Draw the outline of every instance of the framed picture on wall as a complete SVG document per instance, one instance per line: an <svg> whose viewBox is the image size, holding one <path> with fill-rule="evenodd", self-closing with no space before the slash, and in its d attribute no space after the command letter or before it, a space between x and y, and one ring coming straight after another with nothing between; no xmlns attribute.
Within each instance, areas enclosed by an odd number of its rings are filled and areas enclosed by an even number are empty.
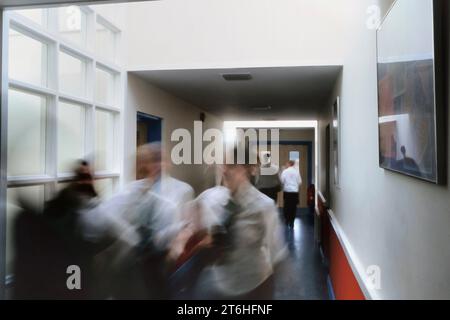
<svg viewBox="0 0 450 320"><path fill-rule="evenodd" d="M377 32L378 115L379 141L379 167L438 184L444 182L445 158L445 124L443 98L443 84L441 56L441 8L442 2L438 0L396 0Z"/></svg>
<svg viewBox="0 0 450 320"><path fill-rule="evenodd" d="M333 119L332 126L332 135L331 133L332 141L331 147L332 149L332 159L333 163L332 166L332 170L333 182L335 186L339 188L340 184L340 130L341 126L340 119L340 99L338 96L332 108L332 115Z"/></svg>

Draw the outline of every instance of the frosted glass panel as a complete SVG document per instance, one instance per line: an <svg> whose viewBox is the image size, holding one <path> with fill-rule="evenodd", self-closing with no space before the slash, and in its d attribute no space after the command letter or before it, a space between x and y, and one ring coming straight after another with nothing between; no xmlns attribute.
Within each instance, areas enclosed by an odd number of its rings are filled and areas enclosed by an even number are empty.
<svg viewBox="0 0 450 320"><path fill-rule="evenodd" d="M114 115L111 113L106 111L96 110L96 142L95 147L96 149L95 166L96 171L113 171L114 165Z"/></svg>
<svg viewBox="0 0 450 320"><path fill-rule="evenodd" d="M24 9L22 10L17 10L13 11L40 25L44 27L46 27L46 10L42 9Z"/></svg>
<svg viewBox="0 0 450 320"><path fill-rule="evenodd" d="M44 186L41 185L37 186L32 186L16 188L8 188L7 192L7 196L6 231L6 274L10 276L13 272L13 265L15 254L15 245L14 241L15 233L14 226L16 218L21 211L21 208L17 200L18 196L26 200L30 204L34 206L39 210L41 209L44 201Z"/></svg>
<svg viewBox="0 0 450 320"><path fill-rule="evenodd" d="M56 9L58 13L58 29L61 35L68 41L81 46L85 46L86 42L86 14L76 6L69 6Z"/></svg>
<svg viewBox="0 0 450 320"><path fill-rule="evenodd" d="M96 73L96 85L95 96L96 102L108 105L114 105L114 76L113 74L102 69L97 68Z"/></svg>
<svg viewBox="0 0 450 320"><path fill-rule="evenodd" d="M36 175L45 173L45 153L46 149L45 145L46 135L46 97L27 93L11 89L9 92L8 117L8 175L12 176L27 175Z"/></svg>
<svg viewBox="0 0 450 320"><path fill-rule="evenodd" d="M85 62L70 55L60 51L59 65L60 64L59 72L60 88L61 91L72 95L77 96L85 97L86 89L86 66Z"/></svg>
<svg viewBox="0 0 450 320"><path fill-rule="evenodd" d="M100 23L96 23L96 48L97 54L101 57L110 61L115 61L115 33Z"/></svg>
<svg viewBox="0 0 450 320"><path fill-rule="evenodd" d="M114 189L114 180L112 179L102 179L100 180L95 180L95 181L94 185L97 192L102 199L107 199L113 195Z"/></svg>
<svg viewBox="0 0 450 320"><path fill-rule="evenodd" d="M9 37L9 77L13 79L22 81L37 85L47 86L47 69L48 47L46 44L25 35L10 28Z"/></svg>
<svg viewBox="0 0 450 320"><path fill-rule="evenodd" d="M300 152L298 151L290 151L289 154L289 160L291 161L295 161L300 159Z"/></svg>
<svg viewBox="0 0 450 320"><path fill-rule="evenodd" d="M72 172L76 160L81 159L85 157L85 136L86 114L85 107L80 105L63 102L59 102L58 117L58 172L63 173L68 173Z"/></svg>

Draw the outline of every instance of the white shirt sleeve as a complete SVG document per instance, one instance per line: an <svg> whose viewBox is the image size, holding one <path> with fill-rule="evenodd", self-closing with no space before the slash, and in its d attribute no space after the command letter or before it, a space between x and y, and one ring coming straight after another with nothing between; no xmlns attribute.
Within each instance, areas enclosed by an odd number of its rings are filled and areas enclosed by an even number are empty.
<svg viewBox="0 0 450 320"><path fill-rule="evenodd" d="M286 169L282 171L280 178L282 184L285 185L286 181Z"/></svg>

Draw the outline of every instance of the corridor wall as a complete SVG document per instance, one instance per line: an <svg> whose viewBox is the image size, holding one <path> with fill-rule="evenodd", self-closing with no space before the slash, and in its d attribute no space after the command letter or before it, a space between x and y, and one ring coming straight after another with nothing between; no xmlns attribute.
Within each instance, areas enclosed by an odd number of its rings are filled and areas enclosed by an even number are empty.
<svg viewBox="0 0 450 320"><path fill-rule="evenodd" d="M142 112L159 117L163 118L162 133L163 141L165 148L169 155L172 148L178 142L171 142L171 135L174 130L180 128L188 129L193 138L193 131L194 121L199 121L200 114L203 110L180 99L150 84L143 79L129 72L127 84L127 94L125 128L125 168L124 172L126 183L135 179L136 132L136 115L137 111ZM197 194L210 187L214 186L215 182L215 169L206 165L183 164L176 166L174 165L169 168L169 173L174 177L188 183L193 187ZM223 122L218 118L206 112L206 118L203 124L204 131L210 128L222 128Z"/></svg>
<svg viewBox="0 0 450 320"><path fill-rule="evenodd" d="M348 20L345 31L349 36L344 44L345 48L342 78L338 82L333 96L320 124L321 141L324 141L324 128L331 120L331 106L336 96L340 96L341 107L340 174L340 187L332 187L331 207L340 236L340 242L346 252L362 290L367 298L376 299L450 299L450 279L448 272L450 265L450 252L447 247L450 240L450 191L448 186L439 186L381 169L378 165L378 119L377 96L376 43L376 31L367 28L365 13L371 1L354 1L352 19ZM450 12L448 2L444 1L446 6L444 12L446 24L442 29L446 48L445 61L446 74L447 102L448 106L449 31L448 18ZM374 267L379 268L380 288L370 286L370 270ZM380 8L386 11L392 1L379 1ZM324 168L324 160L321 156L321 168Z"/></svg>

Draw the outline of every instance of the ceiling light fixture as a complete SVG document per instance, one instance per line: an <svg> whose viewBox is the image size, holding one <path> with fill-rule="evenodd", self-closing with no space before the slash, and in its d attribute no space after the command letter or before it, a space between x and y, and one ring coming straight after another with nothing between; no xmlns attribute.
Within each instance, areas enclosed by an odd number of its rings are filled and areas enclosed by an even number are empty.
<svg viewBox="0 0 450 320"><path fill-rule="evenodd" d="M252 110L255 111L268 111L272 109L272 106L264 106L262 107L252 107Z"/></svg>
<svg viewBox="0 0 450 320"><path fill-rule="evenodd" d="M232 73L228 74L221 74L223 78L227 81L247 81L252 79L252 75L249 73Z"/></svg>

